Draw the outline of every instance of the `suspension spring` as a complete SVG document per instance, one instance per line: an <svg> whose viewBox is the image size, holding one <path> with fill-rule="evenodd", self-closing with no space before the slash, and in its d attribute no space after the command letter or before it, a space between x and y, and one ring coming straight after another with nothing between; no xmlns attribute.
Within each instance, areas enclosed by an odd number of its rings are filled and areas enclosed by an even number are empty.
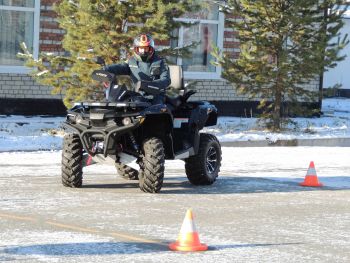
<svg viewBox="0 0 350 263"><path fill-rule="evenodd" d="M129 137L133 147L135 151L139 152L139 145L138 145L136 140L133 134L131 133L133 132L129 132Z"/></svg>

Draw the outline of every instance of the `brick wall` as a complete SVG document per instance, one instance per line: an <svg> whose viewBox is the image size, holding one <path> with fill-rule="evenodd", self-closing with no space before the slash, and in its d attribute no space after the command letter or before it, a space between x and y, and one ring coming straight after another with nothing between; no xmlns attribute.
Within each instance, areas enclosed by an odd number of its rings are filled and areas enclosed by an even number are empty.
<svg viewBox="0 0 350 263"><path fill-rule="evenodd" d="M41 2L40 23L40 27L39 48L41 52L51 52L59 54L63 54L64 52L61 42L63 38L65 31L59 28L59 25L57 21L57 14L53 10L53 5L60 0L42 0Z"/></svg>
<svg viewBox="0 0 350 263"><path fill-rule="evenodd" d="M0 74L0 98L19 98L23 99L27 98L50 99L60 99L63 97L60 95L51 95L51 88L47 86L40 85L36 82L29 76L25 74Z"/></svg>
<svg viewBox="0 0 350 263"><path fill-rule="evenodd" d="M192 96L191 99L196 100L213 100L215 101L222 100L226 101L231 100L235 100L243 98L243 96L239 96L236 92L232 85L225 81L217 80L191 80L188 82L195 81L195 84L196 83L194 88L198 92Z"/></svg>
<svg viewBox="0 0 350 263"><path fill-rule="evenodd" d="M249 101L248 95L243 95L238 93L234 85L224 80L189 80L186 82L195 82L194 88L198 92L191 97L193 100L197 100L220 101ZM310 91L319 92L319 78L314 78L316 79L303 87ZM301 98L300 101L304 101Z"/></svg>
<svg viewBox="0 0 350 263"><path fill-rule="evenodd" d="M231 116L248 117L255 116L263 112L258 107L259 103L259 99L251 99L246 95L239 94L232 84L226 81L222 80L192 80L187 82L195 81L195 84L193 88L198 92L191 96L190 100L202 100L209 101L215 105L218 109L220 116ZM318 98L315 98L316 101L313 102L300 98L301 106L311 109L316 109L320 107L318 102ZM311 90L317 92L319 88L319 79L314 79L316 80L312 81L307 85L305 85L305 89ZM283 110L287 110L288 106L288 100L283 105Z"/></svg>

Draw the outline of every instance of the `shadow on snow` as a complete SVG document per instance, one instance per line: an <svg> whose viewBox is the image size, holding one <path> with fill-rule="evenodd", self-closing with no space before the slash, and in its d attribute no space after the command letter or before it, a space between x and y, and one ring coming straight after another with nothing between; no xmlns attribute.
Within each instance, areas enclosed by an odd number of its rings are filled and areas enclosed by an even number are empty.
<svg viewBox="0 0 350 263"><path fill-rule="evenodd" d="M212 185L206 186L195 186L186 181L179 183L172 183L168 180L164 183L162 191L163 194L227 194L254 193L279 192L291 192L312 191L335 190L350 190L350 177L323 177L319 180L326 186L320 188L316 187L305 187L299 186L299 183L303 181L303 179L295 178L272 178L264 177L266 178L258 177L231 177L223 176L218 178L216 182ZM327 186L327 182L331 185L332 181L338 182L337 183L342 180L347 182L344 187L333 187Z"/></svg>
<svg viewBox="0 0 350 263"><path fill-rule="evenodd" d="M36 255L59 256L65 256L104 255L127 254L150 253L170 251L166 244L132 243L134 242L85 242L83 243L68 243L48 244L44 244L21 246L16 246L4 248L0 252L9 255ZM270 243L262 244L263 243L256 244L252 244L239 244L217 245L209 246L208 252L213 251L217 251L229 249L251 248L262 247L297 245L302 243L278 243L274 244Z"/></svg>
<svg viewBox="0 0 350 263"><path fill-rule="evenodd" d="M298 178L254 177L245 177L239 176L235 177L231 176L219 176L217 180L214 184L210 185L197 186L190 184L186 177L175 177L165 178L161 192L161 194L229 194L252 193L279 192L291 192L312 191L335 190L350 190L350 177L334 176L336 177L323 177L318 179L324 184L324 187L319 188L311 187L302 187L298 184L305 179ZM87 184L82 186L82 188L103 189L139 189L138 181L126 181L122 180L114 184ZM345 182L342 187L341 182ZM332 187L332 185L336 185L336 187Z"/></svg>

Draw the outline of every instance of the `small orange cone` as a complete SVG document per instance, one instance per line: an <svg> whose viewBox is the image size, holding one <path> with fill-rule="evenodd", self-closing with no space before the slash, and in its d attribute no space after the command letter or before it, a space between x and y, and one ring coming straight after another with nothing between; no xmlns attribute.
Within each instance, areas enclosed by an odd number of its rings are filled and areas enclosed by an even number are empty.
<svg viewBox="0 0 350 263"><path fill-rule="evenodd" d="M181 228L177 241L168 245L171 250L180 251L204 251L208 249L208 246L205 244L201 244L199 238L199 236L194 223L193 218L192 209L188 209Z"/></svg>
<svg viewBox="0 0 350 263"><path fill-rule="evenodd" d="M304 182L298 184L302 186L313 187L321 187L324 185L318 181L318 177L317 177L315 168L314 163L315 162L311 161L306 175L304 181Z"/></svg>

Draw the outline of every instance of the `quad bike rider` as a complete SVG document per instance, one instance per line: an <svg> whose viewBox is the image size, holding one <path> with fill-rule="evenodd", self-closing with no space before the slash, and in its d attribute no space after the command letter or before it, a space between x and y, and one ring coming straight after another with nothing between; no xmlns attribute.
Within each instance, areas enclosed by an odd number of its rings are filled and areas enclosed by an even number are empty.
<svg viewBox="0 0 350 263"><path fill-rule="evenodd" d="M173 88L184 89L182 70L180 66L168 66L164 60L155 54L154 42L150 36L144 34L137 37L134 42L134 56L129 59L127 63L105 66L103 70L93 71L92 78L101 82L110 82L106 94L107 102L87 102L77 103L72 109L68 110L67 118L63 125L67 130L73 131L64 137L62 153L62 182L65 187L81 187L83 179L83 167L95 162L115 164L119 175L126 179L139 180L139 188L145 192L155 193L159 192L163 184L165 159L171 160L178 159L184 160L187 178L193 185L209 185L215 182L221 167L221 147L216 137L212 135L198 132L204 127L214 125L217 121L217 110L215 106L207 102L199 101L186 101L195 91L191 90L174 98L164 95L171 82ZM125 86L118 85L117 75L129 75L135 86L135 91L126 90Z"/></svg>
<svg viewBox="0 0 350 263"><path fill-rule="evenodd" d="M136 88L136 92L142 91L147 95L153 95L152 104L159 104L165 102L165 93L166 89L171 83L169 71L169 68L165 60L157 55L154 48L154 41L150 35L146 34L141 34L134 39L133 45L134 55L125 63L112 65L105 67L105 70L116 75L129 75L133 84Z"/></svg>

